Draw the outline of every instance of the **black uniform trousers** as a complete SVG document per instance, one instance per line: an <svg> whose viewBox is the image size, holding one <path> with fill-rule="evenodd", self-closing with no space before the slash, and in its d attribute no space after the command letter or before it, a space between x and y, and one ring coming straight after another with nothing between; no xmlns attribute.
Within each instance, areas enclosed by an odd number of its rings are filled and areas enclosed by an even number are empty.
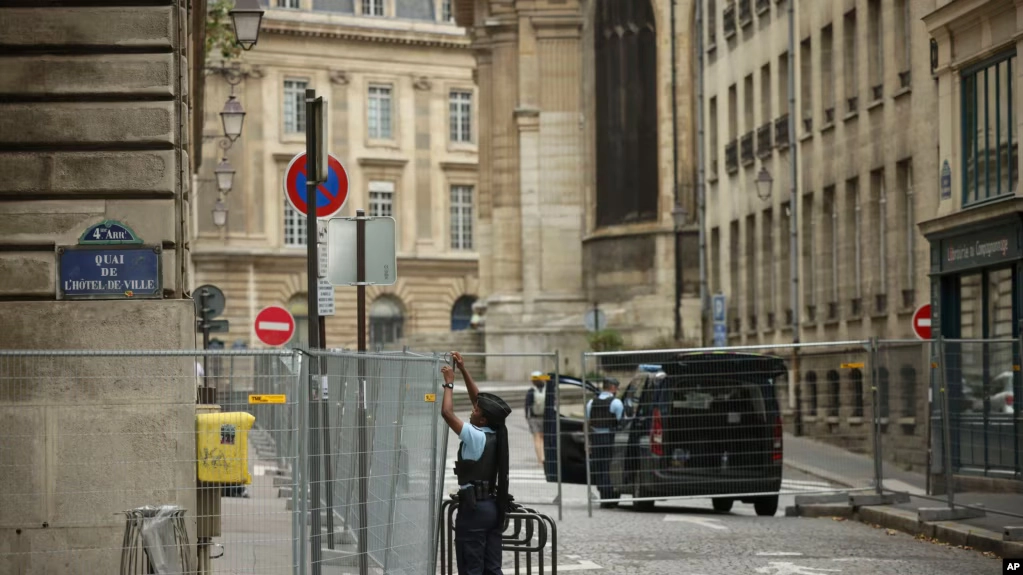
<svg viewBox="0 0 1023 575"><path fill-rule="evenodd" d="M591 482L595 484L602 499L613 499L614 495L610 475L610 464L613 452L614 433L606 431L592 431L590 435L591 441Z"/></svg>
<svg viewBox="0 0 1023 575"><path fill-rule="evenodd" d="M492 497L483 501L477 501L474 509L468 509L464 503L459 506L455 528L455 553L459 575L502 575L502 525L498 524L497 500Z"/></svg>

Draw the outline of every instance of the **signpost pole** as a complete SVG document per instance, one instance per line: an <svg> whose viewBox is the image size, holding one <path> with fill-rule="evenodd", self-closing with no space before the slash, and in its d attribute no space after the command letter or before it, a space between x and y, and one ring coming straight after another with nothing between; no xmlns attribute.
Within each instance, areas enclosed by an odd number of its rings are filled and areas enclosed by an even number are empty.
<svg viewBox="0 0 1023 575"><path fill-rule="evenodd" d="M306 109L306 190L305 199L306 209L308 336L308 349L314 350L319 348L318 269L317 185L317 160L319 156L317 146L317 109L323 100L316 98L315 90L307 88L305 101ZM319 413L314 405L309 405L309 422L310 444L309 471L311 526L311 562L313 575L320 575L322 564L322 541L319 481L320 457ZM308 361L310 379L307 383L313 393L309 393L310 402L320 396L314 392L319 385L317 361Z"/></svg>
<svg viewBox="0 0 1023 575"><path fill-rule="evenodd" d="M365 210L359 209L356 213L356 267L357 295L357 340L359 356L358 363L358 419L359 423L358 436L359 514L358 553L360 575L368 575L368 506L368 455L367 418L367 393L365 377L365 355L367 348L365 328L366 318L365 283L366 273L365 248Z"/></svg>
<svg viewBox="0 0 1023 575"><path fill-rule="evenodd" d="M331 461L332 449L330 434L330 426L329 405L327 387L329 374L327 357L322 357L320 361L321 368L322 394L321 399L323 426L323 467L325 494L325 511L328 540L327 544L329 549L335 550L333 493ZM326 349L326 333L325 316L319 316L319 341L322 348Z"/></svg>

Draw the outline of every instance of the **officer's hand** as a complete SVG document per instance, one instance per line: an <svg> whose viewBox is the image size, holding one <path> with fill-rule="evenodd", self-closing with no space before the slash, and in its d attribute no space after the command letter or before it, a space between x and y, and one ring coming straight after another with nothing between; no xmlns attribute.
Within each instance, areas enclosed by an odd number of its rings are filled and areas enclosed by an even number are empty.
<svg viewBox="0 0 1023 575"><path fill-rule="evenodd" d="M447 365L441 366L441 372L444 378L445 384L452 384L454 381L454 372L452 368Z"/></svg>
<svg viewBox="0 0 1023 575"><path fill-rule="evenodd" d="M452 359L455 366L460 370L464 370L465 368L464 364L464 360L458 352L452 352Z"/></svg>

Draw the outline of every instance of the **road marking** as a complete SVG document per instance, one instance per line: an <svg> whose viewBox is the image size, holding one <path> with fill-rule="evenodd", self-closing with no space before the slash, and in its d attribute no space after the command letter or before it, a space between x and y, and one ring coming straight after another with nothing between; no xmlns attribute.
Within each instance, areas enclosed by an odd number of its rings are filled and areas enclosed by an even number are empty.
<svg viewBox="0 0 1023 575"><path fill-rule="evenodd" d="M663 518L665 522L685 522L694 524L703 527L720 530L728 530L728 528L722 525L718 524L720 520L707 517L695 517L676 515L667 515Z"/></svg>
<svg viewBox="0 0 1023 575"><path fill-rule="evenodd" d="M289 331L291 328L290 323L285 322L260 321L257 329L271 331Z"/></svg>
<svg viewBox="0 0 1023 575"><path fill-rule="evenodd" d="M758 556L801 556L804 554L797 552L759 552L755 554Z"/></svg>
<svg viewBox="0 0 1023 575"><path fill-rule="evenodd" d="M826 569L802 566L787 562L772 562L766 567L760 567L755 570L758 573L773 575L821 575L825 573L838 572L842 571L839 569Z"/></svg>

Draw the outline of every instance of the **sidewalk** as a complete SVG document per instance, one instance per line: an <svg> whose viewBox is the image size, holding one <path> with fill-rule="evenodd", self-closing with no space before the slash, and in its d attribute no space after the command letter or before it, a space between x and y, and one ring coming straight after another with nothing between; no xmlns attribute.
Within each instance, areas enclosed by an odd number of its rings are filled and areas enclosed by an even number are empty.
<svg viewBox="0 0 1023 575"><path fill-rule="evenodd" d="M984 517L945 522L919 523L917 515L920 508L947 508L946 497L941 495L927 499L920 497L926 495L926 479L924 474L904 471L885 461L882 468L882 483L886 493L897 492L910 494L910 502L887 506L871 507L869 512L861 513L859 519L870 522L883 522L886 518L880 515L889 514L887 526L935 536L946 531L987 535L1000 541L1007 526L1023 526L1023 519L994 513L989 510L996 510L1023 515L1023 494L956 492L954 500L957 505L981 506L989 511ZM808 474L852 488L874 487L874 462L871 457L851 452L803 437L785 435L785 464ZM1018 550L1023 552L1023 543L1018 543Z"/></svg>

